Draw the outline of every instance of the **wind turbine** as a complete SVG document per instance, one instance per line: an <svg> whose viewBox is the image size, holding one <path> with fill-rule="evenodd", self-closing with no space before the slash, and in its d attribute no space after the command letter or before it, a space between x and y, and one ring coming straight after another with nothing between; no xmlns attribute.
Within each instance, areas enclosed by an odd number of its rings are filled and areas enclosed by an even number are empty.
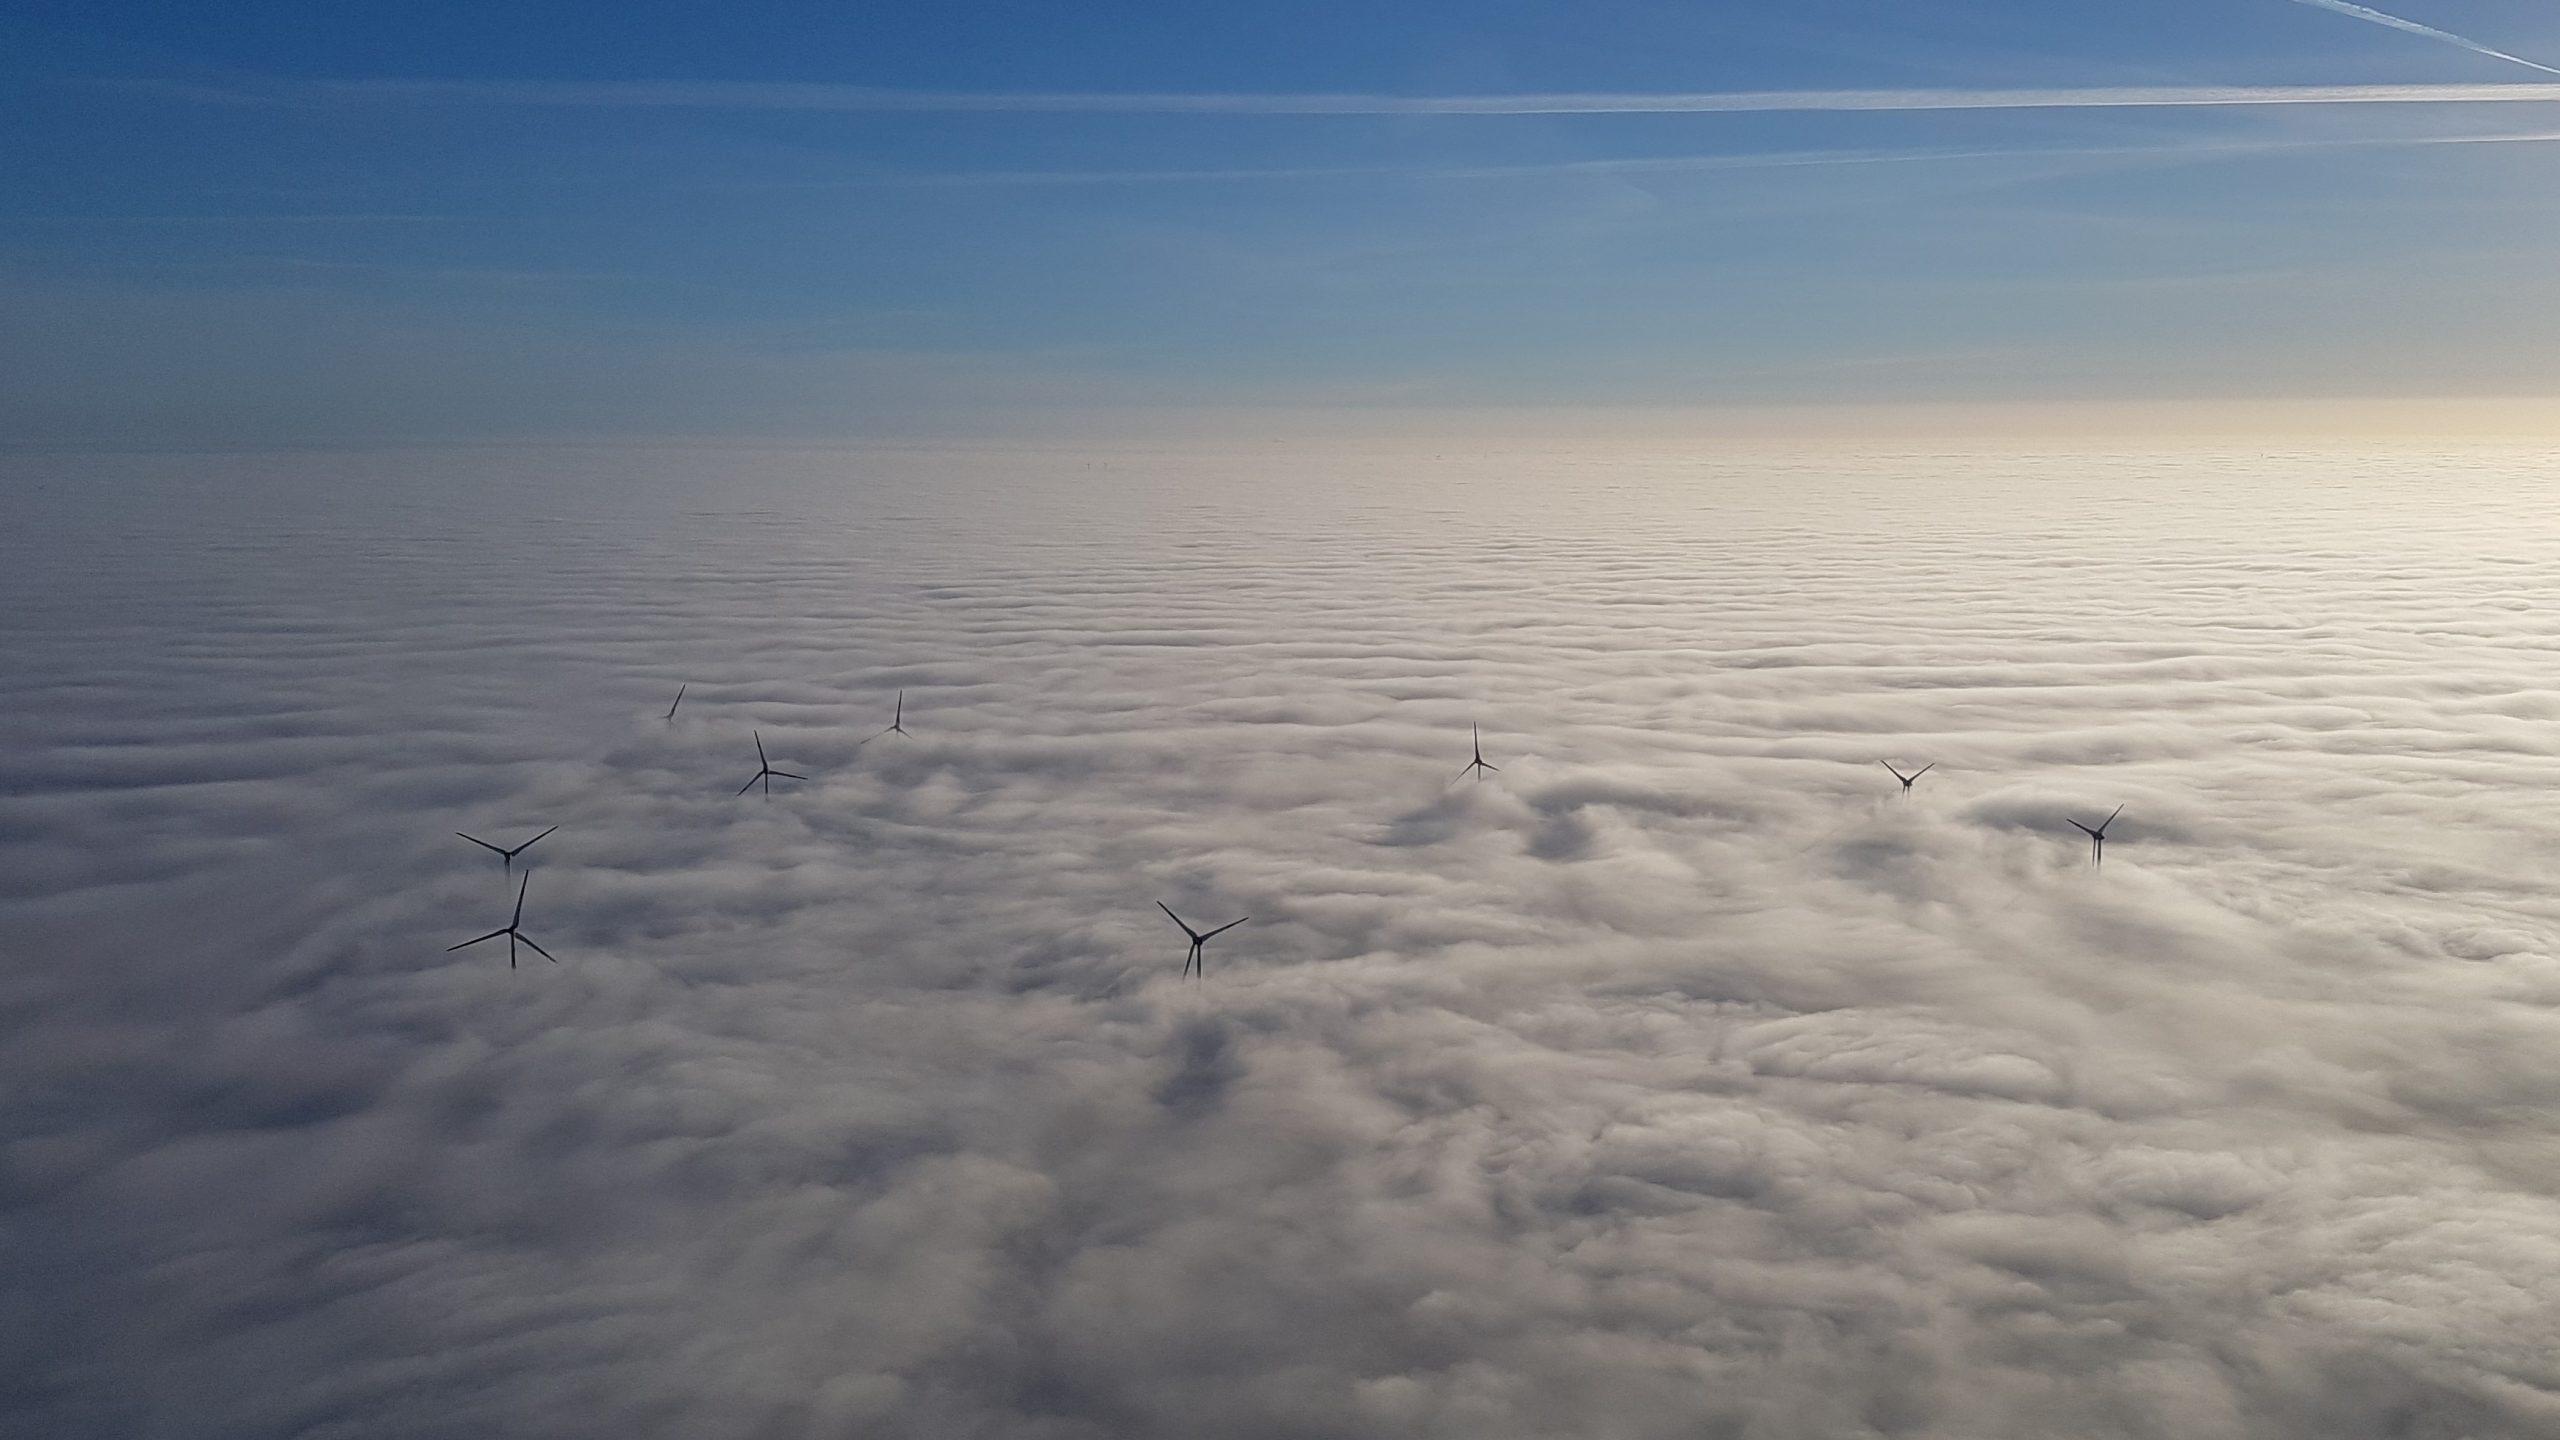
<svg viewBox="0 0 2560 1440"><path fill-rule="evenodd" d="M1902 794L1907 798L1915 781L1934 767L1935 761L1930 762L1911 774L1906 776L1889 762L1880 761L1895 777L1901 784Z"/></svg>
<svg viewBox="0 0 2560 1440"><path fill-rule="evenodd" d="M805 776L790 772L777 771L771 767L761 744L760 731L755 733L755 743L759 755L760 769L737 793L742 795L762 781L766 798L770 797L770 778L776 777L805 780Z"/></svg>
<svg viewBox="0 0 2560 1440"><path fill-rule="evenodd" d="M859 743L868 744L870 739L876 739L891 733L910 735L903 727L903 689L897 692L896 708L893 714L893 724Z"/></svg>
<svg viewBox="0 0 2560 1440"><path fill-rule="evenodd" d="M1204 946L1212 938L1246 922L1251 917L1243 917L1205 933L1195 931L1159 900L1159 907L1189 936L1190 946L1183 972L1187 977L1197 968L1201 976L1205 978Z"/></svg>
<svg viewBox="0 0 2560 1440"><path fill-rule="evenodd" d="M556 964L556 958L520 931L521 914L530 877L529 873L520 879L519 894L509 926L447 948L449 952L503 936L509 939L510 968L517 968L517 944L519 940Z"/></svg>
<svg viewBox="0 0 2560 1440"><path fill-rule="evenodd" d="M555 825L511 849L503 848L460 832L455 832L457 836L501 855L503 868L511 873L513 857L559 828Z"/></svg>
<svg viewBox="0 0 2560 1440"><path fill-rule="evenodd" d="M2070 822L2093 840L2093 866L2102 865L2104 844L2106 832L2123 808L2121 804L2098 827L2092 828L2072 818Z"/></svg>
<svg viewBox="0 0 2560 1440"><path fill-rule="evenodd" d="M666 713L665 719L671 722L689 686L689 682L680 686L679 692Z"/></svg>
<svg viewBox="0 0 2560 1440"><path fill-rule="evenodd" d="M1489 771L1498 772L1500 768L1485 761L1482 755L1480 734L1475 723L1471 722L1471 736L1473 740L1473 758L1467 767L1462 768L1461 779L1472 772L1480 782L1483 772Z"/></svg>

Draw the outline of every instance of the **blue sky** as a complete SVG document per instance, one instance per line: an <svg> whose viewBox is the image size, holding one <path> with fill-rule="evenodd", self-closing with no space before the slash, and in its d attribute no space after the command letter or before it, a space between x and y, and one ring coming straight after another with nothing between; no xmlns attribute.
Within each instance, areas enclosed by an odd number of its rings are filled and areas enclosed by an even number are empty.
<svg viewBox="0 0 2560 1440"><path fill-rule="evenodd" d="M2181 0L2133 6L1838 0L1780 4L561 6L46 4L0 19L0 343L10 357L0 434L20 443L239 443L615 434L816 436L1001 431L1026 416L1271 407L1798 406L2324 397L2550 397L2560 356L2548 342L2560 104L2522 87L2560 83L2560 13L2534 0L2417 0L2370 13L2294 0ZM2290 87L2376 87L2365 104ZM1990 91L2038 103L1948 109Z"/></svg>

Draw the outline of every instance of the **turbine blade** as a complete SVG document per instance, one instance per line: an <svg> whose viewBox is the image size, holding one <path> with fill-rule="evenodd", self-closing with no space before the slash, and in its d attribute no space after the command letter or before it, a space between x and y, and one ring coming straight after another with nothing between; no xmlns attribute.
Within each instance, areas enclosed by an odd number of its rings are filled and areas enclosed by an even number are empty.
<svg viewBox="0 0 2560 1440"><path fill-rule="evenodd" d="M736 794L743 795L754 788L763 775L760 771L759 774L750 778Z"/></svg>
<svg viewBox="0 0 2560 1440"><path fill-rule="evenodd" d="M1162 902L1158 901L1159 908L1188 935L1196 936L1196 932L1192 931L1186 922L1181 921L1178 915Z"/></svg>
<svg viewBox="0 0 2560 1440"><path fill-rule="evenodd" d="M1936 762L1932 761L1924 765L1920 770L1915 772L1911 778L1915 780L1926 774L1929 770L1933 769Z"/></svg>
<svg viewBox="0 0 2560 1440"><path fill-rule="evenodd" d="M775 770L767 772L768 776L806 780L807 776L791 772L783 772Z"/></svg>
<svg viewBox="0 0 2560 1440"><path fill-rule="evenodd" d="M493 852L505 856L510 853L490 843L460 832L453 832L458 836Z"/></svg>
<svg viewBox="0 0 2560 1440"><path fill-rule="evenodd" d="M511 921L510 929L520 922L521 914L525 899L525 891L529 885L529 873L520 880L519 894Z"/></svg>
<svg viewBox="0 0 2560 1440"><path fill-rule="evenodd" d="M521 852L548 835L555 832L560 826L555 825L516 847L517 852Z"/></svg>
<svg viewBox="0 0 2560 1440"><path fill-rule="evenodd" d="M669 709L666 713L666 718L671 720L682 700L689 685L680 685L679 694L671 704Z"/></svg>
<svg viewBox="0 0 2560 1440"><path fill-rule="evenodd" d="M770 764L761 745L760 731L754 733L755 746L758 751L761 766Z"/></svg>
<svg viewBox="0 0 2560 1440"><path fill-rule="evenodd" d="M534 949L545 958L555 964L560 963L549 952L528 937L518 936L524 944Z"/></svg>
<svg viewBox="0 0 2560 1440"><path fill-rule="evenodd" d="M1889 773L1893 774L1897 780L1905 780L1902 775L1890 762L1878 761L1879 764L1888 769Z"/></svg>
<svg viewBox="0 0 2560 1440"><path fill-rule="evenodd" d="M1248 916L1218 927L1200 937L1203 943L1226 931L1244 923L1252 917Z"/></svg>
<svg viewBox="0 0 2560 1440"><path fill-rule="evenodd" d="M449 952L487 941L509 933L507 929L503 928L447 948Z"/></svg>
<svg viewBox="0 0 2560 1440"><path fill-rule="evenodd" d="M2090 835L2094 840L2099 833L2074 818L2067 821L2086 834Z"/></svg>
<svg viewBox="0 0 2560 1440"><path fill-rule="evenodd" d="M2124 806L2120 804L2098 828L2101 833L2112 824L2114 820L2121 812Z"/></svg>

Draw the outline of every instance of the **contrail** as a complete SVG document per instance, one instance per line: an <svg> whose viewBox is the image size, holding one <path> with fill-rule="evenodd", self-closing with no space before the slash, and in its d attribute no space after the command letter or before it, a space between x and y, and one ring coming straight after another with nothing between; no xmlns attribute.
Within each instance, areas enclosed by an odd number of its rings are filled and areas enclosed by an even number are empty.
<svg viewBox="0 0 2560 1440"><path fill-rule="evenodd" d="M2560 102L2560 83L2092 87L2072 88L1753 91L1680 93L1548 93L1424 96L1335 93L1016 93L907 91L827 84L686 82L496 82L441 80L325 82L291 92L303 98L347 102L912 113L1176 114L1283 116L1478 116L1794 112L1888 112L2046 109Z"/></svg>
<svg viewBox="0 0 2560 1440"><path fill-rule="evenodd" d="M2453 45L2486 56L2513 63L2547 74L2560 75L2560 69L2499 50L2447 31L2392 15L2345 0L2294 0L2300 3Z"/></svg>
<svg viewBox="0 0 2560 1440"><path fill-rule="evenodd" d="M1205 169L915 172L870 174L828 180L739 185L747 189L1047 187L1238 183L1374 179L1471 181L1582 175L1606 176L1861 166L1989 160L2219 159L2345 149L2560 142L2560 131L2536 131L2106 146L2052 146L1937 149L1798 151L1736 154L1615 157L1473 166L1359 165ZM97 223L122 217L0 217L0 224L76 218Z"/></svg>

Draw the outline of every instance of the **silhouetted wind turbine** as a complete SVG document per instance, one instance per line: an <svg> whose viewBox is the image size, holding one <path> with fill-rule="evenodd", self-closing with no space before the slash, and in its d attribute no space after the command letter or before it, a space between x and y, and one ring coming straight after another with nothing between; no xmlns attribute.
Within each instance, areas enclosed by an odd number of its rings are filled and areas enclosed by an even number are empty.
<svg viewBox="0 0 2560 1440"><path fill-rule="evenodd" d="M759 732L755 732L755 743L759 755L760 769L737 793L742 795L762 781L766 798L770 796L770 778L776 777L806 780L804 775L775 770L771 767L762 746Z"/></svg>
<svg viewBox="0 0 2560 1440"><path fill-rule="evenodd" d="M511 849L506 849L460 832L455 832L457 836L501 855L503 869L512 872L512 858L560 827L556 825Z"/></svg>
<svg viewBox="0 0 2560 1440"><path fill-rule="evenodd" d="M2124 807L2120 804L2098 827L2092 828L2072 818L2069 822L2091 837L2093 844L2093 865L2102 865L2105 833Z"/></svg>
<svg viewBox="0 0 2560 1440"><path fill-rule="evenodd" d="M1473 772L1479 781L1484 771L1498 772L1500 768L1485 761L1482 756L1480 733L1475 724L1471 721L1471 735L1474 747L1473 758L1468 766L1462 768L1461 778Z"/></svg>
<svg viewBox="0 0 2560 1440"><path fill-rule="evenodd" d="M1903 795L1908 797L1915 781L1934 767L1935 761L1930 762L1911 774L1906 776L1889 762L1880 761L1900 782Z"/></svg>
<svg viewBox="0 0 2560 1440"><path fill-rule="evenodd" d="M903 728L903 689L897 693L896 708L893 714L893 724L860 743L865 744L869 743L869 739L876 739L891 733L906 735L911 734Z"/></svg>
<svg viewBox="0 0 2560 1440"><path fill-rule="evenodd" d="M1205 979L1204 947L1208 940L1246 922L1251 917L1244 917L1204 933L1195 931L1159 900L1159 907L1189 936L1190 946L1182 974L1190 975L1196 967Z"/></svg>
<svg viewBox="0 0 2560 1440"><path fill-rule="evenodd" d="M529 873L520 879L519 894L509 926L448 948L448 953L501 936L507 937L509 941L510 968L516 968L517 960L516 944L519 940L556 964L557 959L528 937L522 935L519 929L526 888L530 878Z"/></svg>
<svg viewBox="0 0 2560 1440"><path fill-rule="evenodd" d="M665 718L671 722L689 686L688 683L680 685L679 693L675 698L666 714Z"/></svg>

